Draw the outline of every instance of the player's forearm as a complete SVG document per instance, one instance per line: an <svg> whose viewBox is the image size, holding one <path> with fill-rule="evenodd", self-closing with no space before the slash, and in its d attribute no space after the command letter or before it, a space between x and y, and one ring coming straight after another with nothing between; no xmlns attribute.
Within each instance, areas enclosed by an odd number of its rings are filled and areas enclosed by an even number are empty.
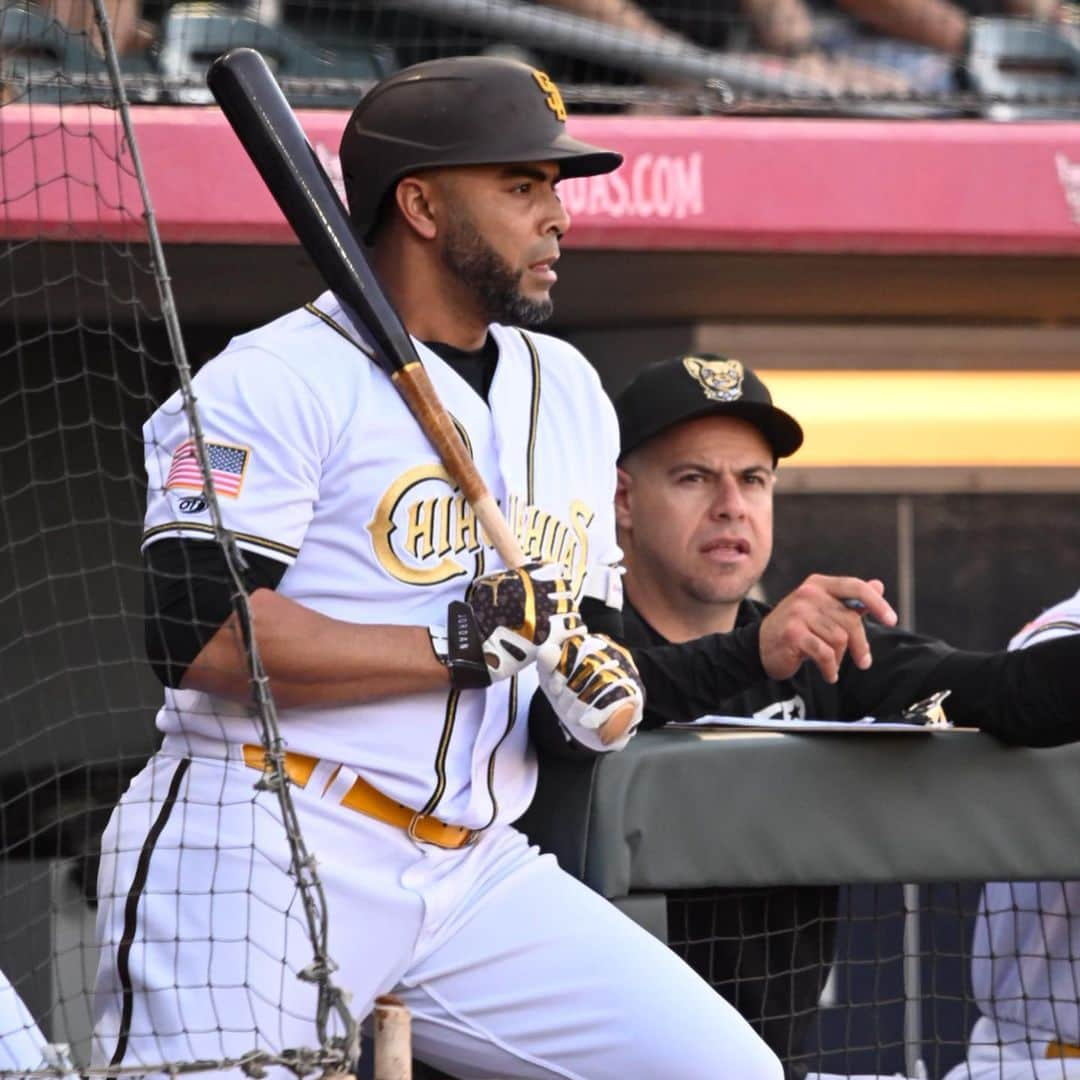
<svg viewBox="0 0 1080 1080"><path fill-rule="evenodd" d="M277 704L282 707L347 704L445 688L449 683L448 672L435 657L424 627L352 624L317 613L269 589L258 589L250 596L255 638ZM206 692L234 701L250 701L250 670L237 616L233 615L220 627L188 668L180 687Z"/></svg>

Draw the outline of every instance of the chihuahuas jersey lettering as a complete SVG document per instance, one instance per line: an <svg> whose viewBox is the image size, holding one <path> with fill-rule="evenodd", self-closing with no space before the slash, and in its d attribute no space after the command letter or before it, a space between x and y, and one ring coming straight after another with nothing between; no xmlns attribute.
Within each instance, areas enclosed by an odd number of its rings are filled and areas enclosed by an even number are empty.
<svg viewBox="0 0 1080 1080"><path fill-rule="evenodd" d="M474 516L385 374L346 338L354 329L329 293L316 302L320 316L303 309L238 338L195 377L206 442L246 449L243 482L235 496L219 500L223 523L243 549L276 559L288 566L277 591L329 617L358 623L424 625L443 622L448 601L461 598L471 579L497 568L500 562ZM572 347L554 338L492 325L500 356L487 403L434 352L417 342L418 352L489 488L503 509L528 558L558 562L580 600L594 565L618 563L612 506L617 435L613 412L593 370ZM529 669L511 685L457 695L452 708L444 691L346 707L283 710L283 731L291 747L357 766L386 793L408 805L427 806L437 790L439 815L471 827L518 815L531 798L535 768L523 723L537 676ZM145 427L149 490L144 545L165 537L214 538L208 508L184 502L202 493L168 484L176 453L190 436L177 396L157 410ZM195 691L167 690L158 728L241 744L258 740L248 709ZM578 432L597 425L610 455L584 461L578 452Z"/></svg>

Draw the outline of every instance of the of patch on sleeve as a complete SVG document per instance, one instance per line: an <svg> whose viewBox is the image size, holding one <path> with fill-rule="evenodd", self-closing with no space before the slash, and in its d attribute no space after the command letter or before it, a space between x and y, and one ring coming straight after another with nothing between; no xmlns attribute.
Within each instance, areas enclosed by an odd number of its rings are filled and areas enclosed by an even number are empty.
<svg viewBox="0 0 1080 1080"><path fill-rule="evenodd" d="M248 448L207 441L206 446L215 492L219 495L236 498L240 492L250 455ZM202 491L204 484L196 453L194 440L188 439L177 448L173 455L164 490L183 488Z"/></svg>

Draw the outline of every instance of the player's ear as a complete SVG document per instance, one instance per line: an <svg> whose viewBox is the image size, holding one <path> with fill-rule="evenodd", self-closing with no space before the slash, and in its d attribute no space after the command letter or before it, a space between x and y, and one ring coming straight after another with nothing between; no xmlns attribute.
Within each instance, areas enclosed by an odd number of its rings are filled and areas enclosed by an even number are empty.
<svg viewBox="0 0 1080 1080"><path fill-rule="evenodd" d="M422 177L408 176L397 183L394 196L398 209L406 225L425 240L431 240L435 238L437 231L436 219L432 211L431 185Z"/></svg>
<svg viewBox="0 0 1080 1080"><path fill-rule="evenodd" d="M633 480L632 475L621 467L617 467L617 481L614 501L615 519L617 528L624 531L632 528L631 501L631 491Z"/></svg>

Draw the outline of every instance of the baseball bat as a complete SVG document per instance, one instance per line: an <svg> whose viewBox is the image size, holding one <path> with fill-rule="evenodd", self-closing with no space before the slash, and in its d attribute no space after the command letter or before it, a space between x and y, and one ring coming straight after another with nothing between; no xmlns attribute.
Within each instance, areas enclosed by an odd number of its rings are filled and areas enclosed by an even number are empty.
<svg viewBox="0 0 1080 1080"><path fill-rule="evenodd" d="M365 327L378 347L368 355L386 371L475 514L482 528L507 567L517 568L527 563L523 551L475 465L424 369L409 335L374 274L355 235L349 216L261 54L251 48L237 48L214 60L208 72L206 82L238 138L322 278L336 296L355 327ZM606 743L623 735L634 710L624 709L610 717L600 732Z"/></svg>
<svg viewBox="0 0 1080 1080"><path fill-rule="evenodd" d="M498 553L509 567L519 567L526 562L522 550L481 477L431 383L408 334L373 273L353 232L349 216L261 54L251 48L237 48L214 60L207 74L207 84L252 162L326 284L333 291L355 327L365 327L378 347L370 356L388 374L469 503Z"/></svg>

